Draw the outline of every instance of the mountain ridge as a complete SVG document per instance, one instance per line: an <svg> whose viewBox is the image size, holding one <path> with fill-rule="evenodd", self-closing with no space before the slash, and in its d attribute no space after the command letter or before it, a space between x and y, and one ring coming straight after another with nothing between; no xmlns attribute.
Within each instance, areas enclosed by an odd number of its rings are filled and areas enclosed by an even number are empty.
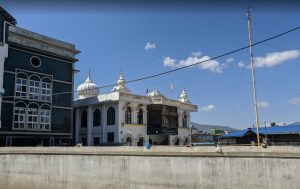
<svg viewBox="0 0 300 189"><path fill-rule="evenodd" d="M195 128L199 131L207 132L210 129L217 129L226 130L230 132L237 131L239 130L237 129L235 129L228 126L214 125L205 124L201 124L193 122L191 122L193 128Z"/></svg>

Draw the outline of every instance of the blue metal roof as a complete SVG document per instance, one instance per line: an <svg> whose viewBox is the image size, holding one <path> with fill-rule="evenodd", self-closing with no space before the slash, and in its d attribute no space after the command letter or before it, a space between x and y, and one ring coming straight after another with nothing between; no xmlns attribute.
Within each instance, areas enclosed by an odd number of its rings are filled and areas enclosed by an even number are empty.
<svg viewBox="0 0 300 189"><path fill-rule="evenodd" d="M300 132L300 125L287 125L285 126L279 126L267 127L266 129L262 127L260 129L259 133L261 134L265 134L265 130L267 135L270 134L299 134ZM256 129L254 129L253 130L256 134Z"/></svg>
<svg viewBox="0 0 300 189"><path fill-rule="evenodd" d="M238 131L232 133L226 134L220 137L221 138L232 138L239 137L243 137L247 135L252 133L253 135L254 133L251 129L251 128L248 129L246 129Z"/></svg>
<svg viewBox="0 0 300 189"><path fill-rule="evenodd" d="M267 135L284 134L300 134L300 125L287 125L285 126L277 126L269 127L263 128L265 127L260 127L259 132L260 135L265 135L265 131ZM256 128L250 128L242 130L239 131L224 135L221 137L219 138L230 138L243 137L247 135L248 134L256 134Z"/></svg>

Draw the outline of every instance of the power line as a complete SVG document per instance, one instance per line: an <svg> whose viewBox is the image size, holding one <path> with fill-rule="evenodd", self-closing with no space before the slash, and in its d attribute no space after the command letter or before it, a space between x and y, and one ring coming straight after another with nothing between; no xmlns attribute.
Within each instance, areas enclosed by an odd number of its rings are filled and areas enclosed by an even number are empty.
<svg viewBox="0 0 300 189"><path fill-rule="evenodd" d="M250 48L250 44L246 46L242 47L225 53L218 55L209 59L203 61L197 62L193 64L185 66L171 70L148 76L143 77L127 81L124 83L131 83L149 79L157 77L171 73L181 70L191 67L217 59L236 53L246 49ZM298 26L281 33L270 37L260 41L253 43L251 46L256 46L258 45L277 38L300 29L300 26ZM60 95L78 92L79 91L66 91L68 92L53 93L52 96L55 95ZM115 83L114 84L110 84L101 86L95 89L99 89L111 87L118 85ZM9 96L3 96L3 98L9 98ZM11 95L10 98L12 97Z"/></svg>

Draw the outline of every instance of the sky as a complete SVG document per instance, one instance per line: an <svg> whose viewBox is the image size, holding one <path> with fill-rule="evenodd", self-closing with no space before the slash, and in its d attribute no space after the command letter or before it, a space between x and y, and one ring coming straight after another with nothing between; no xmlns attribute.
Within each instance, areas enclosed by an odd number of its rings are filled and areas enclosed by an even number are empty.
<svg viewBox="0 0 300 189"><path fill-rule="evenodd" d="M55 1L48 3L9 1L2 1L1 6L17 19L17 26L51 37L74 44L81 53L76 56L79 60L76 64L76 69L81 71L75 75L75 88L86 79L89 67L91 71L92 79L99 87L116 83L122 68L126 81L178 68L211 58L247 45L248 41L247 20L246 12L249 5L253 19L251 23L253 42L259 41L295 27L300 26L300 11L296 11L299 4L295 6L284 4L274 5L251 3L247 4L221 5L193 3L189 5L181 3L173 4L128 4L106 4L88 0L86 4L76 1ZM203 124L225 125L235 128L244 128L251 127L255 122L251 76L249 49L212 61L148 80L126 84L134 94L146 95L146 89L153 90L157 87L163 94L169 98L177 99L184 87L191 102L198 106L198 112L192 113L192 121ZM259 117L259 121L261 125L265 122L291 122L300 121L300 29L281 37L254 47L255 72ZM110 92L111 87L100 89L101 94Z"/></svg>

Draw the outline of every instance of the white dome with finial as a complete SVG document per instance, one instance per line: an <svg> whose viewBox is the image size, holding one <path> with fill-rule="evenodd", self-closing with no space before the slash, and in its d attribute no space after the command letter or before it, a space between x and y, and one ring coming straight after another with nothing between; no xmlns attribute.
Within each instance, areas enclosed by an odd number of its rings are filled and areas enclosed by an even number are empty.
<svg viewBox="0 0 300 189"><path fill-rule="evenodd" d="M94 83L93 82L90 77L90 71L89 69L89 73L87 78L86 81L78 86L77 91L80 99L83 99L99 95L99 87Z"/></svg>
<svg viewBox="0 0 300 189"><path fill-rule="evenodd" d="M189 101L188 98L186 91L183 89L179 99L180 102L189 103L191 102Z"/></svg>
<svg viewBox="0 0 300 189"><path fill-rule="evenodd" d="M165 96L157 89L155 89L155 90L149 93L148 92L148 96L153 97L161 97L165 98Z"/></svg>
<svg viewBox="0 0 300 189"><path fill-rule="evenodd" d="M112 92L116 92L117 91L125 93L129 93L131 92L126 86L126 82L123 75L122 70L119 78L117 82L118 85L113 88L112 91Z"/></svg>

